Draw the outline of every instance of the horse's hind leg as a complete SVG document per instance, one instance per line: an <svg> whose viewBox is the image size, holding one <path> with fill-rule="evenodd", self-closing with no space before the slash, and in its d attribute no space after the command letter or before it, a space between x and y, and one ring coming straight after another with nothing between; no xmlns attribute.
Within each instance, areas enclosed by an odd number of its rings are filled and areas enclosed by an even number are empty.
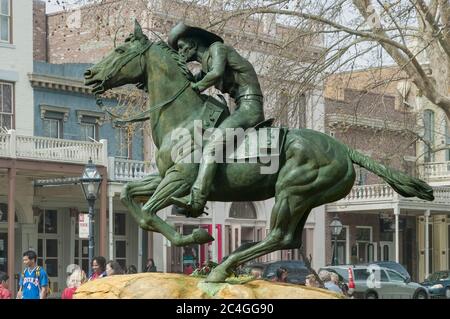
<svg viewBox="0 0 450 319"><path fill-rule="evenodd" d="M271 231L265 239L257 243L251 247L244 250L237 250L231 254L228 258L215 268L210 274L207 279L208 282L223 282L231 273L234 268L240 264L247 262L253 259L284 248L287 244L292 241L291 231L292 227L295 222L295 219L288 219L292 214L290 206L297 208L295 212L301 214L299 204L292 206L291 205L295 198L284 197L280 199L277 199L272 210L271 227ZM307 209L303 209L305 212Z"/></svg>
<svg viewBox="0 0 450 319"><path fill-rule="evenodd" d="M157 174L146 176L142 181L131 182L127 183L122 190L120 198L124 206L128 208L129 211L134 218L140 226L142 228L149 231L157 231L157 230L144 222L143 214L140 206L134 199L134 197L139 196L146 196L151 197L154 192L161 181L161 177Z"/></svg>

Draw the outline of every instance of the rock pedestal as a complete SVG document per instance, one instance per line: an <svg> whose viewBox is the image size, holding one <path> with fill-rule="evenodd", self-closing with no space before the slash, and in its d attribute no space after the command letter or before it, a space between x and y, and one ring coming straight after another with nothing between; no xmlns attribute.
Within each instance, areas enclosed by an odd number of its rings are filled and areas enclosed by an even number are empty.
<svg viewBox="0 0 450 319"><path fill-rule="evenodd" d="M142 273L130 275L120 275L103 278L88 282L77 289L73 299L212 299L324 299L334 299L343 298L343 296L327 290L284 283L269 282L262 280L251 280L244 283L237 283L236 280L231 280L224 283L206 283L204 278L192 277L181 274L165 273Z"/></svg>

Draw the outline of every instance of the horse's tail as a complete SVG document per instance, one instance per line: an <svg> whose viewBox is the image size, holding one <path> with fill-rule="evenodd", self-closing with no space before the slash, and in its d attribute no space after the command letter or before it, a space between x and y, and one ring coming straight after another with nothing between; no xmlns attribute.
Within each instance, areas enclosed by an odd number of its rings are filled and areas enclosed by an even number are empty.
<svg viewBox="0 0 450 319"><path fill-rule="evenodd" d="M387 167L375 161L371 158L360 153L348 147L348 153L353 163L355 163L365 168L384 179L396 192L405 197L416 197L430 201L434 200L433 191L432 187L422 180L409 176L399 171Z"/></svg>

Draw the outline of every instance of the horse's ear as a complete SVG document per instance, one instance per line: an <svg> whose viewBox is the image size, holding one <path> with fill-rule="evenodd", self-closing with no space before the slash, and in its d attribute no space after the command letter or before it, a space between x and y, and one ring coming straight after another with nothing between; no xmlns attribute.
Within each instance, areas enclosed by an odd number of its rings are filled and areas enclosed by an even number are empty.
<svg viewBox="0 0 450 319"><path fill-rule="evenodd" d="M145 37L144 36L144 35L141 27L138 21L137 20L137 19L134 20L135 22L134 37L139 40Z"/></svg>

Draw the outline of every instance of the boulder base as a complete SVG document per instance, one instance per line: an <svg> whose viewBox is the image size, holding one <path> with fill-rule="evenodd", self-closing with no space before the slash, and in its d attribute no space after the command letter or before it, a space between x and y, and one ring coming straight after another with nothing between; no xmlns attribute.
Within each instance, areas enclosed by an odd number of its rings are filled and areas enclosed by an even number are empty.
<svg viewBox="0 0 450 319"><path fill-rule="evenodd" d="M74 295L74 299L208 299L212 298L217 299L326 299L336 299L343 298L343 296L327 290L290 284L269 282L262 280L252 280L241 283L236 283L236 279L225 283L206 283L204 278L192 277L181 274L165 273L141 273L130 275L120 275L102 278L94 281L88 282L80 287Z"/></svg>

